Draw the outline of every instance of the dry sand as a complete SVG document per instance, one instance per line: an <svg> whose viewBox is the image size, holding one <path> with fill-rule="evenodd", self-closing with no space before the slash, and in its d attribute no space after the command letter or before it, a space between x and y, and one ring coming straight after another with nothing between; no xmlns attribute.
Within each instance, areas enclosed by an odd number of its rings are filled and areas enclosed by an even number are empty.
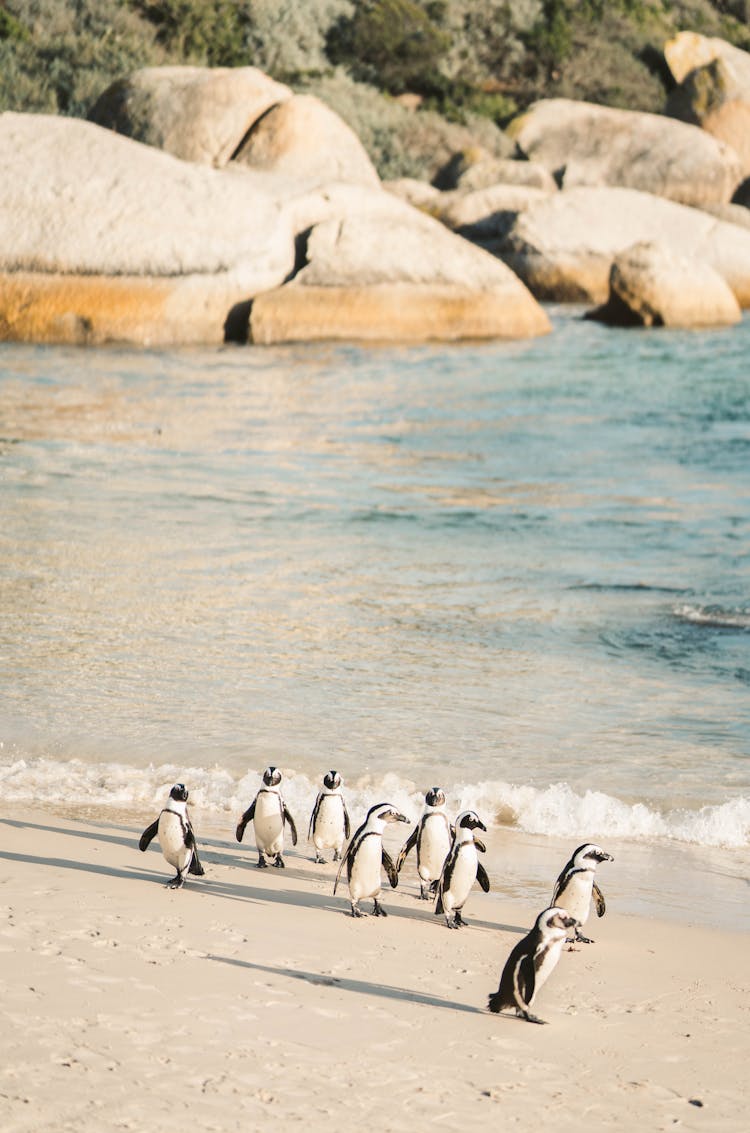
<svg viewBox="0 0 750 1133"><path fill-rule="evenodd" d="M389 919L351 919L345 889L332 896L334 865L314 866L302 840L284 870L256 870L251 830L247 846L198 835L207 875L176 892L164 888L171 873L156 844L140 855L136 840L148 821L100 823L42 813L20 814L5 807L0 820L0 983L3 992L0 1038L0 1129L5 1133L101 1133L122 1128L152 1133L252 1130L266 1128L409 1130L478 1127L538 1129L747 1130L748 935L623 915L615 906L589 929L598 943L565 952L534 1008L550 1025L540 1027L484 1010L509 951L539 912L502 893L472 893L465 909L469 927L453 933L419 900L411 857L398 890L383 893Z"/></svg>

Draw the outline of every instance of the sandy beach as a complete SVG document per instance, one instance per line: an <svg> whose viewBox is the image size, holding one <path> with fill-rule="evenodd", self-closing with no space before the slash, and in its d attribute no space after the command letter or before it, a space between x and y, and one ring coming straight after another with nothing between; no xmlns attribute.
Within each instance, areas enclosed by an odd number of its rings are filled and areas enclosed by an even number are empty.
<svg viewBox="0 0 750 1133"><path fill-rule="evenodd" d="M591 928L597 944L565 952L534 1008L550 1025L535 1026L484 1010L506 957L536 913L498 890L486 897L478 888L466 903L467 929L453 933L419 900L413 867L406 867L398 890L384 893L389 919L349 917L346 888L332 896L335 865L315 866L302 837L283 870L256 870L254 847L218 837L200 838L206 875L173 892L164 887L171 873L155 844L143 855L136 848L143 824L72 819L47 812L19 813L6 807L0 819L0 944L3 1024L0 1033L0 1126L5 1133L119 1130L248 1130L272 1120L281 1129L299 1125L313 1130L467 1128L479 1123L532 1130L554 1123L554 1129L744 1130L750 994L746 973L747 935L621 914L615 906Z"/></svg>

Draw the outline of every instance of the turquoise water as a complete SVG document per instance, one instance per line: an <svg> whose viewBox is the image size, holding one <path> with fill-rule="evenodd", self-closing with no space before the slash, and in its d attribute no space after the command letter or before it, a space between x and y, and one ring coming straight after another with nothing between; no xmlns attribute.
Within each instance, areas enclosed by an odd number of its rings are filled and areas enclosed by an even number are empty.
<svg viewBox="0 0 750 1133"><path fill-rule="evenodd" d="M745 848L750 828L750 610L748 544L750 506L750 322L723 332L619 331L582 321L577 310L552 308L553 334L533 342L419 347L308 346L155 352L0 346L0 728L0 799L25 804L45 794L75 804L146 807L177 777L189 782L195 804L217 815L246 806L261 769L271 762L286 769L289 794L305 809L324 769L337 766L361 807L390 793L417 815L422 791L441 782L456 805L478 805L489 821L524 832L572 839L611 837Z"/></svg>

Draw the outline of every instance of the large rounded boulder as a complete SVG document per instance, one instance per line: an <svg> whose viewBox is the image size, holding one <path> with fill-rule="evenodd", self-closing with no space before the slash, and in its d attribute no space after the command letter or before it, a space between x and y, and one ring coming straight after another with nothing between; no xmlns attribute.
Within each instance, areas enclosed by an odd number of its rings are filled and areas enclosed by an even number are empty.
<svg viewBox="0 0 750 1133"><path fill-rule="evenodd" d="M518 278L494 257L451 232L439 222L385 191L338 185L295 202L296 227L304 231L296 277L285 286L253 300L250 318L250 338L259 343L314 339L413 340L501 337L514 338L548 333L550 326L547 316Z"/></svg>
<svg viewBox="0 0 750 1133"><path fill-rule="evenodd" d="M699 207L704 204L729 201L743 174L741 162L733 149L696 126L659 115L616 109L565 99L539 101L508 125L508 132L527 157L546 166L564 189L585 186L627 187L661 196L683 204Z"/></svg>
<svg viewBox="0 0 750 1133"><path fill-rule="evenodd" d="M750 54L718 38L710 38L691 32L681 32L665 45L665 58L677 83L667 99L666 113L684 121L699 126L714 137L732 147L741 161L743 178L750 175Z"/></svg>
<svg viewBox="0 0 750 1133"><path fill-rule="evenodd" d="M730 287L742 307L750 306L750 230L718 219L708 213L649 194L622 188L581 188L557 193L520 213L502 246L501 257L527 284L536 297L550 301L602 303L607 298L610 272L615 256L635 243L657 241L679 255L686 255L712 266Z"/></svg>
<svg viewBox="0 0 750 1133"><path fill-rule="evenodd" d="M379 185L379 177L362 144L354 132L339 116L317 97L310 95L295 95L271 109L259 119L248 133L234 160L238 163L304 181L337 181L374 186Z"/></svg>
<svg viewBox="0 0 750 1133"><path fill-rule="evenodd" d="M118 80L103 92L89 113L89 120L133 139L166 151L186 161L222 167L230 161L243 142L249 130L268 110L292 96L292 90L253 67L229 68L209 68L193 66L167 66L146 68Z"/></svg>
<svg viewBox="0 0 750 1133"><path fill-rule="evenodd" d="M590 313L589 317L612 325L679 328L701 328L733 325L741 320L741 312L738 302L725 280L705 262L681 255L657 242L643 242L626 249L615 257L610 273L608 299L604 305Z"/></svg>
<svg viewBox="0 0 750 1133"><path fill-rule="evenodd" d="M101 342L111 340L151 343L222 342L227 318L238 303L283 281L294 266L294 231L282 205L250 171L221 171L189 163L84 121L56 116L7 113L0 115L0 145L5 155L0 180L0 337L41 341Z"/></svg>

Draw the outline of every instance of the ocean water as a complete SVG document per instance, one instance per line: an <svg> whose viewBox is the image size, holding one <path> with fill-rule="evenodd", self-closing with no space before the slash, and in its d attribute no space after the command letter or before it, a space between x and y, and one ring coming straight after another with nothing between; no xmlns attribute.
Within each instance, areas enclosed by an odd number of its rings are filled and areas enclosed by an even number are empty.
<svg viewBox="0 0 750 1133"><path fill-rule="evenodd" d="M389 797L416 820L425 788L442 783L453 807L475 806L501 842L531 838L560 852L585 840L612 841L649 871L660 853L711 864L726 912L745 907L750 823L750 321L724 332L618 331L581 320L577 309L552 308L553 334L530 342L407 347L335 345L159 351L0 345L0 808L60 805L102 815L152 813L176 778L187 782L198 815L230 830L269 763L284 768L289 805L306 821L323 771L340 769L355 819L372 803Z"/></svg>

